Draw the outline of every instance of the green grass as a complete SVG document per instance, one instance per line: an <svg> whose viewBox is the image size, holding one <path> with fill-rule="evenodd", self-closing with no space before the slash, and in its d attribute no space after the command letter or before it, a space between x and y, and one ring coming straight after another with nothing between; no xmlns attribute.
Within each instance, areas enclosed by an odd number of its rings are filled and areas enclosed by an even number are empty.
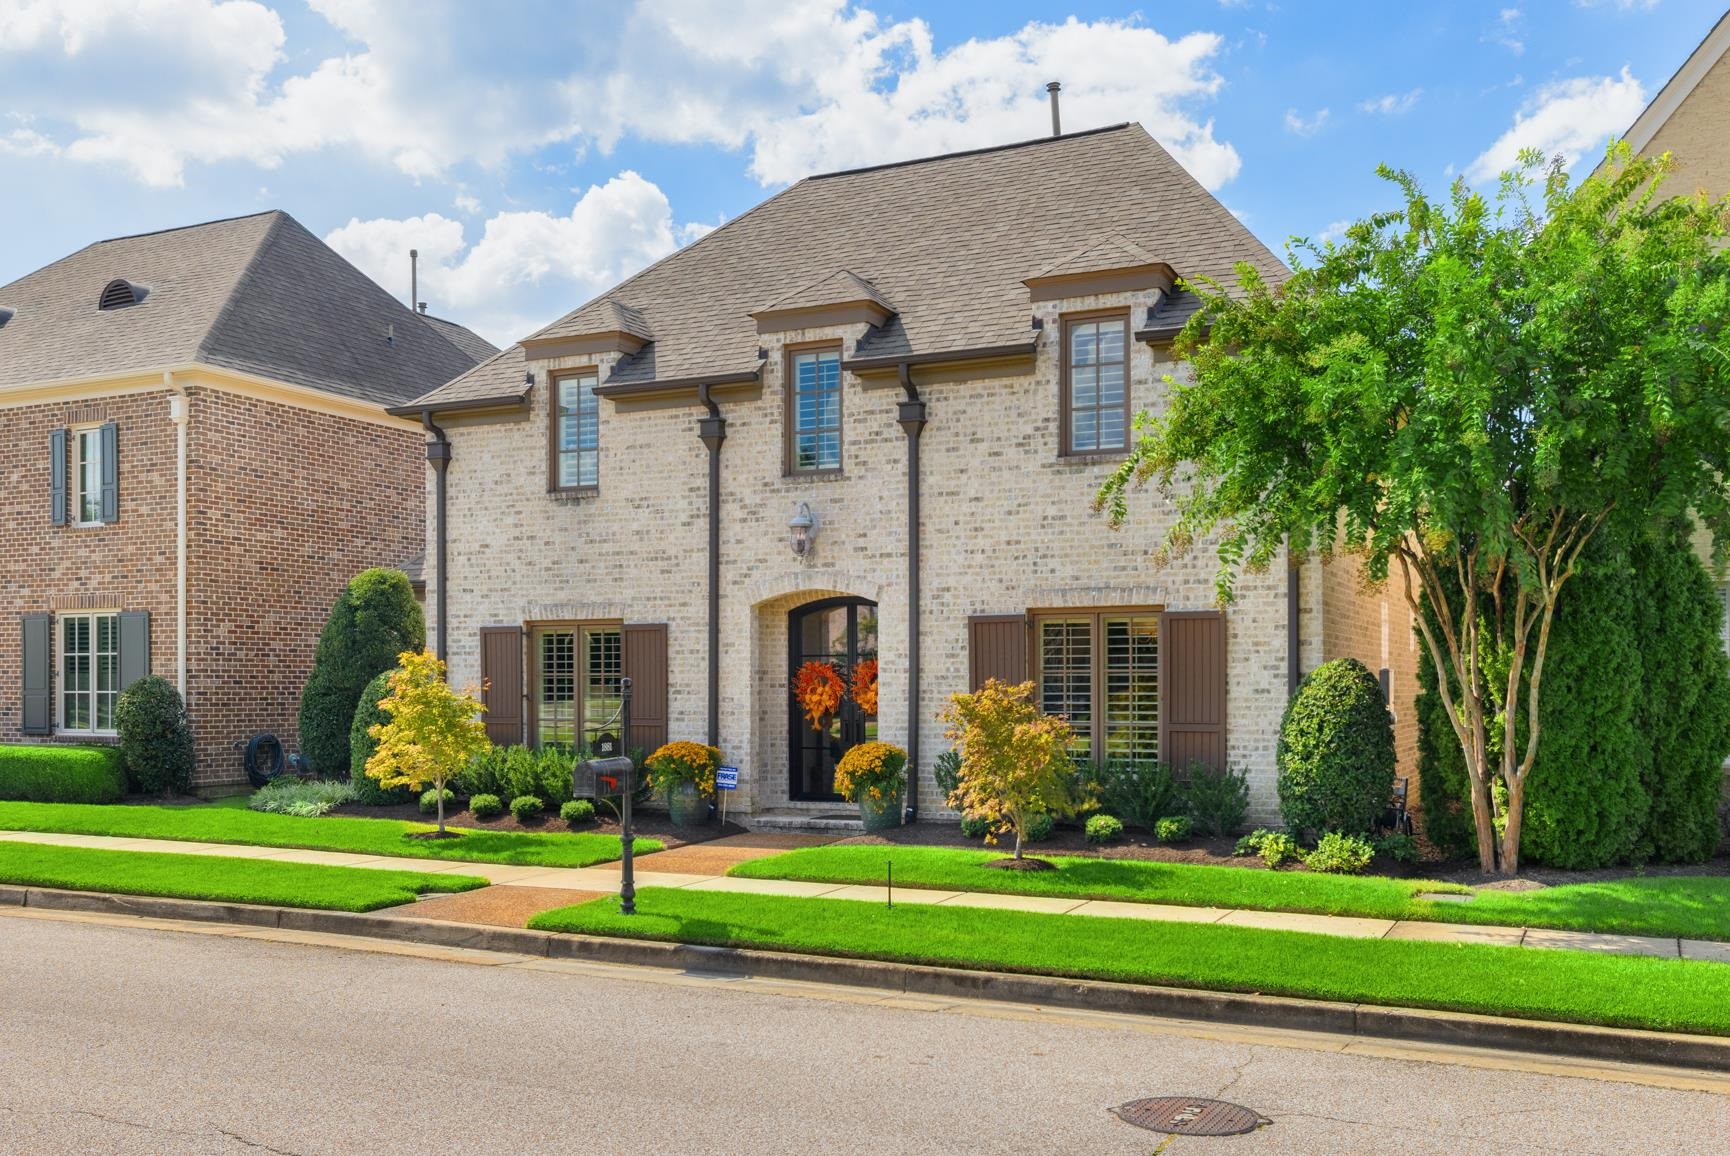
<svg viewBox="0 0 1730 1156"><path fill-rule="evenodd" d="M383 819L336 817L299 817L248 811L243 797L215 804L90 806L69 804L0 803L0 829L166 839L348 852L375 855L553 867L584 867L620 857L620 839L600 834L485 831L450 828L458 837L436 840L408 838L412 834L436 829L431 825ZM633 847L638 855L664 849L658 840L636 839Z"/></svg>
<svg viewBox="0 0 1730 1156"><path fill-rule="evenodd" d="M74 890L361 912L412 902L420 893L459 892L486 886L485 879L469 876L275 862L210 856L65 847L0 841L0 883Z"/></svg>
<svg viewBox="0 0 1730 1156"><path fill-rule="evenodd" d="M849 845L803 849L736 865L728 874L742 877L871 884L884 883L886 860L892 860L895 884L912 887L1372 917L1723 940L1730 939L1730 877L1658 876L1566 885L1525 892L1482 891L1431 881L1329 875L1207 865L1051 856L1058 871L1026 872L986 869L981 864L1004 857L1001 853L934 848ZM1417 899L1419 892L1470 893L1467 903Z"/></svg>
<svg viewBox="0 0 1730 1156"><path fill-rule="evenodd" d="M1535 1019L1723 1035L1730 1034L1730 966L1711 962L1466 944L1357 939L1236 927L920 905L889 908L861 901L809 899L650 888L638 893L639 914L621 917L612 898L542 913L528 925L543 930L881 959L901 962L1501 1015Z"/></svg>

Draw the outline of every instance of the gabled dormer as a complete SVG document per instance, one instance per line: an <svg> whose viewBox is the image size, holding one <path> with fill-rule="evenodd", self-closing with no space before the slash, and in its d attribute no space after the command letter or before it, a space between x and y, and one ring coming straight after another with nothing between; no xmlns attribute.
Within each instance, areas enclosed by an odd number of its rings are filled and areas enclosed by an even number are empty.
<svg viewBox="0 0 1730 1156"><path fill-rule="evenodd" d="M759 335L805 329L862 324L878 328L896 314L894 306L867 280L845 269L838 269L819 280L794 291L752 313Z"/></svg>
<svg viewBox="0 0 1730 1156"><path fill-rule="evenodd" d="M1170 293L1177 277L1172 267L1156 258L1121 234L1110 234L1024 279L1032 303L1096 296L1103 294L1157 290L1162 296Z"/></svg>
<svg viewBox="0 0 1730 1156"><path fill-rule="evenodd" d="M558 325L556 334L526 338L521 343L530 359L580 357L609 353L628 356L637 354L655 338L641 311L611 297L606 297L592 303Z"/></svg>

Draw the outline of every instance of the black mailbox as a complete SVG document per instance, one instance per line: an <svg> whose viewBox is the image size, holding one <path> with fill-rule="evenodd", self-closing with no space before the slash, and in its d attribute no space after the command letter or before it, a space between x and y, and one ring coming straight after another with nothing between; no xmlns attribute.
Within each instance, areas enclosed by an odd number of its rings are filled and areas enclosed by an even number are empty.
<svg viewBox="0 0 1730 1156"><path fill-rule="evenodd" d="M581 760L575 766L573 772L573 798L597 798L625 793L625 786L634 767L629 758L618 756Z"/></svg>

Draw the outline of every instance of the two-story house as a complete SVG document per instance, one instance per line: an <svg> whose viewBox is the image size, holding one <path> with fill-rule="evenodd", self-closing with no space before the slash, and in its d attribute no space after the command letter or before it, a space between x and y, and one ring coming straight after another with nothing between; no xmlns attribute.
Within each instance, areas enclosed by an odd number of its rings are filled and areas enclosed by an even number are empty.
<svg viewBox="0 0 1730 1156"><path fill-rule="evenodd" d="M1179 279L1233 280L1237 261L1283 277L1280 261L1137 124L807 178L397 413L427 421L434 469L427 566L431 631L458 684L486 684L487 726L496 742L592 741L612 720L619 676L634 680L633 745L674 737L711 741L743 770L734 813L833 811L836 758L867 735L907 746L918 772L910 805L920 815L948 814L931 778L932 759L947 746L938 716L948 697L992 677L1035 683L1041 705L1069 717L1087 753L1244 767L1258 818L1275 814L1274 750L1281 711L1301 669L1341 652L1389 668L1389 618L1380 598L1312 568L1248 575L1229 609L1215 607L1215 556L1209 547L1161 567L1149 555L1171 512L1152 492L1138 498L1131 526L1116 533L1090 507L1098 487L1131 445L1133 415L1161 409L1174 364L1169 344L1197 303ZM814 660L878 684L815 729L793 699L795 673Z"/></svg>
<svg viewBox="0 0 1730 1156"><path fill-rule="evenodd" d="M464 329L408 310L286 214L266 213L97 243L0 288L0 584L12 624L0 637L0 739L101 740L113 735L116 696L147 672L167 677L183 691L198 744L200 788L244 781L240 746L266 730L293 745L299 697L324 618L347 578L368 565L412 565L424 549L425 471L420 423L386 411L469 368L493 349Z"/></svg>

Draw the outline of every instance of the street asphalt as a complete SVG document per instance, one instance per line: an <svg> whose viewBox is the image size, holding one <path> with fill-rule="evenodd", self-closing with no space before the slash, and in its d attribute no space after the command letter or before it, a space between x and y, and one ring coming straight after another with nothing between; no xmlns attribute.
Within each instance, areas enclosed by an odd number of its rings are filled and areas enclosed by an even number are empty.
<svg viewBox="0 0 1730 1156"><path fill-rule="evenodd" d="M1722 1153L1730 1122L1726 1077L1580 1067L1590 1078L1517 1056L1487 1056L1028 1008L890 996L884 993L397 945L325 946L338 939L271 931L167 931L116 919L0 916L0 1153L512 1153L1331 1153ZM1255 1109L1273 1123L1246 1137L1172 1140L1118 1121L1106 1109L1143 1096L1217 1097Z"/></svg>

